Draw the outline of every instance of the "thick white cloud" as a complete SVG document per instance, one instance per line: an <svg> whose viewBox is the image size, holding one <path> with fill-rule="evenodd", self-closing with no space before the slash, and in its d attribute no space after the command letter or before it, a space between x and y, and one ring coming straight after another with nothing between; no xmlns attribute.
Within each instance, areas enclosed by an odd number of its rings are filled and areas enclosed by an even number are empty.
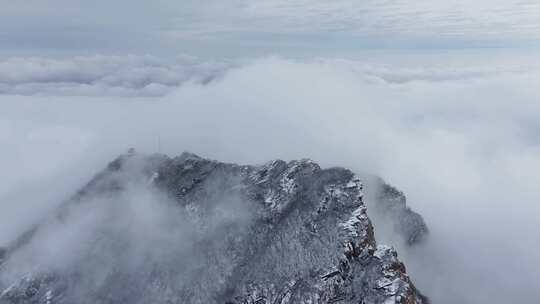
<svg viewBox="0 0 540 304"><path fill-rule="evenodd" d="M68 194L115 155L133 146L141 150L154 151L159 149L173 155L187 149L219 160L255 163L278 157L287 159L311 157L325 165L342 165L357 171L367 171L381 175L408 195L410 205L424 215L431 230L430 241L411 251L401 247L400 251L417 285L438 303L499 303L535 301L537 295L534 269L540 267L536 229L540 225L537 186L540 181L540 147L536 85L540 80L539 70L513 72L512 64L505 73L485 73L485 68L473 78L409 79L405 81L373 81L373 75L360 72L352 65L332 62L312 63L275 59L268 59L231 70L223 78L204 86L190 82L164 97L127 99L108 97L52 97L0 96L3 110L0 114L2 147L9 152L2 159L1 180L9 182L0 201L2 207L0 237L4 242L50 206L54 199ZM417 69L425 70L424 62L417 62Z"/></svg>
<svg viewBox="0 0 540 304"><path fill-rule="evenodd" d="M219 78L205 85L199 81L207 76L206 71L216 71L215 65L187 64L181 60L175 65L150 57L81 57L68 59L24 58L6 59L0 66L0 80L6 89L0 97L0 144L3 153L0 159L0 244L4 244L85 182L108 161L130 147L148 151L159 150L174 155L186 150L225 161L256 163L275 158L288 159L310 157L326 165L340 165L381 175L408 195L410 205L424 215L431 230L430 241L412 251L403 248L399 250L418 286L438 303L452 303L457 299L464 303L506 303L518 300L524 302L536 300L535 274L532 270L540 267L538 238L535 234L539 224L540 142L538 117L540 113L536 87L540 80L540 72L537 55L489 56L487 50L474 54L458 52L454 55L437 56L425 54L349 59L291 60L267 59L229 69ZM168 90L150 95L145 86L149 81L163 84ZM16 87L32 87L25 92L42 96L16 96ZM118 91L128 90L135 98L118 98ZM66 93L60 86L70 82L75 88ZM82 89L87 85L93 88L92 95Z"/></svg>

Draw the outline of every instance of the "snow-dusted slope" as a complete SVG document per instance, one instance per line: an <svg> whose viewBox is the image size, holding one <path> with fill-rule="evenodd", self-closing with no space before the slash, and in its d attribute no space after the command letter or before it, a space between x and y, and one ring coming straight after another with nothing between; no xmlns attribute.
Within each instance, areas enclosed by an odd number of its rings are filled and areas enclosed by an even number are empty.
<svg viewBox="0 0 540 304"><path fill-rule="evenodd" d="M23 236L7 250L6 259L0 267L0 303L247 303L428 303L427 299L417 291L393 248L375 243L374 231L363 200L363 185L353 173L343 168L321 169L315 162L308 160L286 162L278 160L259 166L244 166L213 161L187 153L175 158L159 155L142 155L130 153L115 160L52 216Z"/></svg>

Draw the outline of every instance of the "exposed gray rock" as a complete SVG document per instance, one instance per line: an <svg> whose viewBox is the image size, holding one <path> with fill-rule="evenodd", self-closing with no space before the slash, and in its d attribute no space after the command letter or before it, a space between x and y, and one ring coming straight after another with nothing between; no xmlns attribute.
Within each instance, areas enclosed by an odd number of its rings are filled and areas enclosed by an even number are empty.
<svg viewBox="0 0 540 304"><path fill-rule="evenodd" d="M5 258L7 252L5 248L0 247L0 264L1 266Z"/></svg>
<svg viewBox="0 0 540 304"><path fill-rule="evenodd" d="M187 153L175 158L158 155L147 156L130 153L115 160L70 200L61 206L55 216L34 228L10 247L6 262L0 268L0 303L20 304L87 303L234 303L241 304L286 303L429 303L416 289L393 248L376 244L373 228L363 201L363 185L353 173L343 168L321 169L314 161L306 160L286 162L278 160L259 166L243 166L212 161ZM127 210L121 209L127 192L129 200L145 199L146 193L159 197L156 207L167 198L175 206L167 210L166 223L159 221L147 227L148 231L133 226ZM43 241L69 230L74 217L77 223L87 223L88 214L100 214L94 206L105 206L104 218L82 227L81 233L68 249L75 251L56 265L51 258L43 259L36 248L44 248ZM26 271L21 270L21 261L28 262L28 255L43 263ZM147 192L129 192L133 188ZM154 224L164 229L154 231Z"/></svg>
<svg viewBox="0 0 540 304"><path fill-rule="evenodd" d="M406 196L402 192L385 182L378 177L371 185L375 193L373 197L375 203L370 205L372 211L392 225L393 232L399 235L407 245L413 245L422 241L427 237L429 230L422 216L411 209L407 204Z"/></svg>

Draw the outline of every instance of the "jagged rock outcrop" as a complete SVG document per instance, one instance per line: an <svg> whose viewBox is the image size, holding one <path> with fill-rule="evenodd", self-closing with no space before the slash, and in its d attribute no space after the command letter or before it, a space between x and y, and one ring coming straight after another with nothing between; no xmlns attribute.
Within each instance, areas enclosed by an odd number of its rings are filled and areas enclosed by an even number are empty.
<svg viewBox="0 0 540 304"><path fill-rule="evenodd" d="M402 240L408 245L413 245L421 242L427 237L429 230L422 216L408 207L406 197L403 192L388 184L378 177L371 185L375 191L373 199L375 203L370 205L371 211L382 217L386 221L391 224L394 233L401 236Z"/></svg>
<svg viewBox="0 0 540 304"><path fill-rule="evenodd" d="M374 231L363 200L363 184L351 171L341 168L322 169L313 160L286 161L276 160L261 166L245 166L217 162L186 153L174 158L161 155L146 156L130 153L115 160L70 200L62 205L53 217L37 226L18 240L7 251L6 261L0 266L0 303L20 304L91 303L223 303L251 304L324 303L428 303L412 283L394 249L376 243Z"/></svg>
<svg viewBox="0 0 540 304"><path fill-rule="evenodd" d="M6 254L6 249L1 247L0 248L0 264L1 266L5 258Z"/></svg>

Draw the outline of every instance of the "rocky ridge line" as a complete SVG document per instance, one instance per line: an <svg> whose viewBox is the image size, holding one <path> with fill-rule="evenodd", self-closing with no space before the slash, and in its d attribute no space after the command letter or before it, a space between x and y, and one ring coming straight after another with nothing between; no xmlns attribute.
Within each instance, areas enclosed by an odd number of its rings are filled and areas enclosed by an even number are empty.
<svg viewBox="0 0 540 304"><path fill-rule="evenodd" d="M201 266L194 275L177 262L142 266L138 269L123 268L121 261L113 258L112 269L102 284L75 284L73 278L84 277L85 264L95 260L95 252L86 254L73 268L54 273L47 270L26 274L20 279L5 286L0 279L0 303L20 304L104 303L172 303L176 302L189 303L282 304L295 303L402 303L409 304L430 302L415 287L393 248L375 243L374 231L363 200L363 186L358 177L348 170L341 168L322 169L311 159L287 162L276 160L261 166L243 166L208 160L189 153L173 158L162 155L141 155L132 153L118 158L58 210L54 222L70 217L70 206L88 203L91 197L114 197L135 180L164 192L189 214L189 220L203 229L210 224L204 221L218 208L233 198L248 202L253 217L247 226L238 228L233 221L193 244L193 253L199 255L195 260ZM44 223L25 235L7 251L5 262L0 267L0 276L10 268L10 260L35 239L38 231L50 223ZM193 283L179 284L170 279L183 275L184 270ZM87 298L77 298L81 289ZM218 240L214 238L215 233L223 233ZM98 245L108 240L97 239Z"/></svg>

